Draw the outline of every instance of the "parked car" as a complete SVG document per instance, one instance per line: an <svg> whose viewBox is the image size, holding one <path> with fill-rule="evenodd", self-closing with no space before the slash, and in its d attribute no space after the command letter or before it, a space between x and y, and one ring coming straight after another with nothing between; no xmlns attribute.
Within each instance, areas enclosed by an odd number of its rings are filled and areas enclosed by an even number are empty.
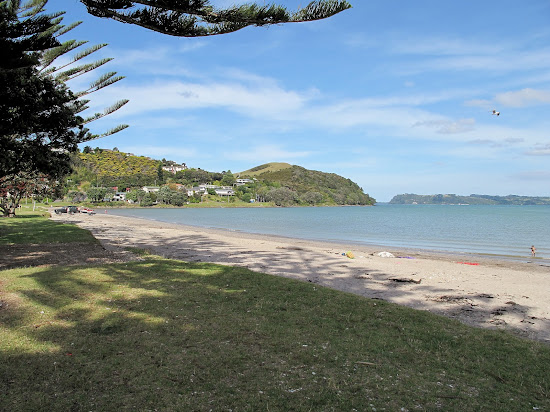
<svg viewBox="0 0 550 412"><path fill-rule="evenodd" d="M86 213L90 215L92 215L96 213L93 209L88 208L84 207L81 207L80 209L80 213Z"/></svg>
<svg viewBox="0 0 550 412"><path fill-rule="evenodd" d="M56 214L67 213L67 206L63 206L63 207L55 209L54 211Z"/></svg>
<svg viewBox="0 0 550 412"><path fill-rule="evenodd" d="M80 212L79 211L77 206L64 206L62 207L54 210L54 211L56 214L67 213L71 214L76 213Z"/></svg>

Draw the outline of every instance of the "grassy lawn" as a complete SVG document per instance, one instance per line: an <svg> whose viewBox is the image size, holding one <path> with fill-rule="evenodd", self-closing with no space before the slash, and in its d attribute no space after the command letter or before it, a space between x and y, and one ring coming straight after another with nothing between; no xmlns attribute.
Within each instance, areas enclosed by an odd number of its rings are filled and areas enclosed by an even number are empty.
<svg viewBox="0 0 550 412"><path fill-rule="evenodd" d="M18 209L16 218L0 218L0 245L21 244L60 243L82 242L87 243L93 243L97 241L90 232L82 229L75 225L62 224L46 219L44 212L34 212L23 209Z"/></svg>
<svg viewBox="0 0 550 412"><path fill-rule="evenodd" d="M442 410L447 411L509 411L550 410L550 346L520 339L506 333L471 328L451 320L377 300L371 300L305 283L226 266L201 263L188 263L149 256L144 261L96 266L57 266L14 269L0 272L0 410L88 411L125 410L224 411L382 411Z"/></svg>

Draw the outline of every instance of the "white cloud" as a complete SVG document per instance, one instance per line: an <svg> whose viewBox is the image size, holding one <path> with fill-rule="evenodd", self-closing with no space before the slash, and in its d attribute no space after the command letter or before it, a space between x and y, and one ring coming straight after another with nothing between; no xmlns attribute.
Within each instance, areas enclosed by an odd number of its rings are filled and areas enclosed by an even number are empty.
<svg viewBox="0 0 550 412"><path fill-rule="evenodd" d="M299 110L310 97L307 93L287 91L275 86L268 86L261 88L252 88L236 82L232 83L189 83L175 81L171 82L159 82L148 85L110 87L101 99L95 99L93 103L98 106L104 104L101 100L106 99L109 101L120 96L131 99L124 111L126 115L173 109L224 108L253 116L264 116L275 117L279 114Z"/></svg>
<svg viewBox="0 0 550 412"><path fill-rule="evenodd" d="M452 131L451 121L444 116L422 109L421 107L448 100L455 97L454 91L447 92L423 93L413 95L395 96L376 98L352 99L309 106L301 113L300 120L309 124L333 128L369 127L373 128L384 127L403 136L411 134L411 126L424 123L428 124L440 122L440 126L441 131L448 133ZM446 128L441 127L443 123L447 124ZM454 126L455 132L458 132L458 127ZM461 129L466 129L464 124Z"/></svg>
<svg viewBox="0 0 550 412"><path fill-rule="evenodd" d="M436 129L436 132L440 134L453 134L464 133L469 132L475 129L475 119L460 119L456 121L446 120L435 120L419 122L415 123L412 127L426 127Z"/></svg>
<svg viewBox="0 0 550 412"><path fill-rule="evenodd" d="M343 170L348 171L352 169L365 169L369 170L380 164L379 159L371 157L366 157L358 160L340 161L335 162L331 161L329 164L325 163L312 164L308 165L318 170L322 170L326 172L330 172L333 170ZM344 175L344 173L340 172L334 172L339 174ZM326 169L329 165L330 171ZM349 173L345 173L346 176L349 176Z"/></svg>
<svg viewBox="0 0 550 412"><path fill-rule="evenodd" d="M479 107L487 109L488 108L493 106L493 102L491 100L481 99L474 99L464 102L465 106L474 107Z"/></svg>
<svg viewBox="0 0 550 412"><path fill-rule="evenodd" d="M290 161L291 159L304 158L309 156L313 153L309 151L293 151L287 150L277 145L262 145L251 148L247 148L246 150L240 150L226 153L225 156L227 159L234 160L254 162L260 164L270 162L281 162Z"/></svg>
<svg viewBox="0 0 550 412"><path fill-rule="evenodd" d="M537 90L529 88L526 88L518 91L502 93L495 96L495 101L504 106L515 107L520 107L533 106L543 104L550 104L550 90Z"/></svg>
<svg viewBox="0 0 550 412"><path fill-rule="evenodd" d="M512 40L490 41L473 38L465 38L419 37L411 38L408 33L405 40L400 36L394 36L391 40L380 39L379 43L384 47L387 54L398 56L412 56L417 59L400 68L400 72L411 74L435 71L474 71L500 73L512 71L541 70L550 68L550 47L533 48L530 37L520 41ZM356 40L353 45L361 45Z"/></svg>
<svg viewBox="0 0 550 412"><path fill-rule="evenodd" d="M476 139L466 142L466 143L479 146L487 146L495 148L508 147L516 145L524 142L524 139L520 138L506 138L508 139L503 139L499 141L490 139Z"/></svg>
<svg viewBox="0 0 550 412"><path fill-rule="evenodd" d="M513 176L515 177L521 179L519 180L534 181L550 181L550 171L529 171L525 172L521 172Z"/></svg>
<svg viewBox="0 0 550 412"><path fill-rule="evenodd" d="M184 158L197 156L198 151L194 148L188 148L165 146L141 145L128 146L124 145L124 152L134 153L139 156L164 157L173 160L174 157L180 157Z"/></svg>
<svg viewBox="0 0 550 412"><path fill-rule="evenodd" d="M393 53L435 56L462 56L466 55L473 56L480 56L497 55L506 49L501 45L490 43L485 44L475 39L467 39L436 37L421 37L411 38L409 37L405 43L401 39L395 40L391 43L390 48Z"/></svg>
<svg viewBox="0 0 550 412"><path fill-rule="evenodd" d="M550 67L550 52L544 52L539 53L533 52L522 56L521 57L512 52L508 54L500 56L480 56L472 55L428 58L419 60L406 66L401 67L400 72L407 75L431 72L470 71L476 71L480 73L502 73L509 72L541 69L546 70Z"/></svg>
<svg viewBox="0 0 550 412"><path fill-rule="evenodd" d="M525 154L531 156L550 156L550 144L547 144L543 146L542 145L534 148L533 149L526 152Z"/></svg>
<svg viewBox="0 0 550 412"><path fill-rule="evenodd" d="M137 75L172 77L188 77L201 78L203 74L199 71L192 69L189 64L182 63L187 61L181 56L203 48L209 43L196 39L178 39L182 42L175 45L167 46L163 44L154 44L138 49L133 48L123 49L111 49L108 46L103 53L104 57L116 57L109 65L119 71L119 74L126 75L129 82Z"/></svg>

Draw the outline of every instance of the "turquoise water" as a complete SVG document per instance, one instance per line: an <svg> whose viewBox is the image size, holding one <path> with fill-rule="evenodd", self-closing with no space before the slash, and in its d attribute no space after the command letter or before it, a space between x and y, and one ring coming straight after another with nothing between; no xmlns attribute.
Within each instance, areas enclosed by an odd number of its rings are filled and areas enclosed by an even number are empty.
<svg viewBox="0 0 550 412"><path fill-rule="evenodd" d="M155 220L204 227L225 229L253 233L269 234L297 238L358 244L419 249L474 254L478 253L529 258L531 244L537 248L537 256L550 259L550 206L470 206L448 205L400 205L380 204L373 207L266 208L172 209L110 209L111 214L138 217Z"/></svg>

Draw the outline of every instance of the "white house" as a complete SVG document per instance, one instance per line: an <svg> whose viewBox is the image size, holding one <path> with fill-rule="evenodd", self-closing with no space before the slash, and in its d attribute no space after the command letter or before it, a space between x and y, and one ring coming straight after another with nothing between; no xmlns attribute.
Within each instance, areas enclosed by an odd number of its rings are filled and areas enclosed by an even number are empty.
<svg viewBox="0 0 550 412"><path fill-rule="evenodd" d="M232 196L235 194L234 190L230 187L219 187L215 189L216 194L220 196Z"/></svg>
<svg viewBox="0 0 550 412"><path fill-rule="evenodd" d="M187 167L185 163L184 163L180 165L175 165L163 166L162 169L166 171L173 173L171 174L175 174L179 171L182 171L187 169Z"/></svg>
<svg viewBox="0 0 550 412"><path fill-rule="evenodd" d="M155 186L145 186L141 189L147 193L157 192L161 189L159 187Z"/></svg>
<svg viewBox="0 0 550 412"><path fill-rule="evenodd" d="M241 186L250 183L254 183L254 180L245 178L246 179L236 179L236 183L234 184L237 186Z"/></svg>
<svg viewBox="0 0 550 412"><path fill-rule="evenodd" d="M116 192L112 199L114 201L125 201L126 199L126 193L122 192Z"/></svg>
<svg viewBox="0 0 550 412"><path fill-rule="evenodd" d="M202 185L198 187L194 187L187 189L187 195L191 197L192 196L196 193L203 194L204 194L207 192L206 185Z"/></svg>

